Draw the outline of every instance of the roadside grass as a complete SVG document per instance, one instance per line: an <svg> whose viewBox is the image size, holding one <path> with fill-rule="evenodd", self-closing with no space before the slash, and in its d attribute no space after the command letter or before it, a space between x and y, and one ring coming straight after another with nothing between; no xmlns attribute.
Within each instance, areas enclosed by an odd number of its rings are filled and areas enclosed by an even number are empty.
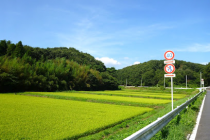
<svg viewBox="0 0 210 140"><path fill-rule="evenodd" d="M171 104L165 104L164 107L165 107L164 109L160 108L154 110L146 113L142 115L137 116L131 120L128 120L111 128L105 130L95 134L80 138L79 140L96 140L94 139L101 140L121 140L129 136L142 128L146 126L152 122L156 120L160 117L171 111ZM174 102L174 107L178 106L182 104L188 100L188 98L192 98L191 97L200 92L194 93L198 90L195 91L195 90L189 94L191 94L191 96L178 100ZM203 95L198 98L202 98ZM124 122L124 126L122 128L122 126ZM189 131L185 133L187 134L188 132L192 132L190 131ZM173 133L173 131L169 132L172 133ZM190 128L193 129L193 128L194 127ZM163 137L162 139L164 139ZM187 124L187 121L186 122Z"/></svg>
<svg viewBox="0 0 210 140"><path fill-rule="evenodd" d="M46 97L53 98L67 99L84 101L99 102L105 103L122 104L127 105L142 106L146 106L150 107L165 104L172 102L170 101L172 100L162 99L145 98L133 97L113 96L104 95L88 94L78 93L72 92L25 92L19 94L42 96Z"/></svg>
<svg viewBox="0 0 210 140"><path fill-rule="evenodd" d="M201 106L203 99L206 93L205 91L203 94L199 96L196 100L189 105L188 108L181 111L180 115L176 116L171 122L155 135L151 140L163 140L161 139L168 140L185 140L187 137L187 135L192 133L194 126L196 122L196 120L200 106Z"/></svg>
<svg viewBox="0 0 210 140"><path fill-rule="evenodd" d="M80 137L92 134L110 127L131 118L152 110L151 108L143 107L124 106L118 105L113 105L97 103L84 102L69 100L62 100L47 98L41 98L37 97L25 96L10 94L0 94L0 100L1 98L0 107L0 139L44 139L77 139Z"/></svg>

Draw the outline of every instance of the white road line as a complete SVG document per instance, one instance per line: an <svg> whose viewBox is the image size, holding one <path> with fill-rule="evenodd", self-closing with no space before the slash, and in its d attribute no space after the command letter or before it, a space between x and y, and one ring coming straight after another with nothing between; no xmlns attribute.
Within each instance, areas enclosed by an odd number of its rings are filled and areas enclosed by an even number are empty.
<svg viewBox="0 0 210 140"><path fill-rule="evenodd" d="M196 121L196 124L191 135L189 140L195 140L198 128L199 123L201 118L202 113L205 100L206 94L204 98L205 99L203 99L201 107Z"/></svg>

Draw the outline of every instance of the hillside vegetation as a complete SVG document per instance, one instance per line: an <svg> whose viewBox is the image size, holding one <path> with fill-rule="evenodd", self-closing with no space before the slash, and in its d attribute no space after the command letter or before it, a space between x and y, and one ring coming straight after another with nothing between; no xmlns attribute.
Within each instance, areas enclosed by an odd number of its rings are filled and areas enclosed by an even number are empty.
<svg viewBox="0 0 210 140"><path fill-rule="evenodd" d="M107 68L101 61L97 60L89 54L81 52L73 48L60 47L50 48L46 48L32 47L27 45L23 45L21 41L15 44L5 40L0 40L0 92L36 91L50 91L73 90L113 90L118 89L118 85L124 85L127 78L128 85L137 86L141 86L141 78L142 80L142 86L164 86L164 65L163 60L153 60L136 65L129 66L119 70L117 70L113 67ZM188 79L188 87L198 87L200 84L200 72L202 72L206 87L210 84L210 63L207 65L198 64L179 60L176 60L175 66L176 68L174 82L175 86L185 86L186 80L186 74ZM165 85L170 87L170 78L165 78Z"/></svg>
<svg viewBox="0 0 210 140"><path fill-rule="evenodd" d="M116 72L116 77L121 85L125 85L126 78L127 80L127 85L140 86L141 84L141 78L142 80L142 86L158 86L156 85L163 86L164 84L164 76L165 72L164 69L165 63L164 65L164 60L150 60L152 61L145 62L141 64L129 66L124 68L117 71ZM188 87L199 87L200 83L200 72L204 73L204 79L208 77L205 73L209 73L205 71L207 71L208 70L206 65L198 64L179 60L175 60L175 65L176 69L174 73L176 74L176 76L173 80L174 84L177 85L181 86L185 86L186 82L186 76L187 74ZM165 78L166 86L170 86L170 78Z"/></svg>
<svg viewBox="0 0 210 140"><path fill-rule="evenodd" d="M0 92L6 92L29 91L46 91L69 90L91 90L118 89L117 81L114 77L110 75L105 66L102 62L97 60L92 56L86 53L79 52L79 51L73 48L66 48L62 47L58 48L35 48L25 45L24 46L20 40L17 44L14 44L9 41L1 40L0 43Z"/></svg>

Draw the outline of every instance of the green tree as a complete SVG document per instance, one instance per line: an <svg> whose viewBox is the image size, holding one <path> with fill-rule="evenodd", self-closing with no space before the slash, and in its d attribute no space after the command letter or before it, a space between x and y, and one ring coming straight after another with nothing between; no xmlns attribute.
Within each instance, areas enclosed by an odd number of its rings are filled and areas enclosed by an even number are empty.
<svg viewBox="0 0 210 140"><path fill-rule="evenodd" d="M205 68L204 71L204 78L205 84L206 86L210 86L210 63L208 63Z"/></svg>
<svg viewBox="0 0 210 140"><path fill-rule="evenodd" d="M113 67L109 68L106 68L107 71L111 76L116 77L116 72L117 70Z"/></svg>
<svg viewBox="0 0 210 140"><path fill-rule="evenodd" d="M0 43L0 56L5 55L7 52L7 45L6 40L1 40Z"/></svg>
<svg viewBox="0 0 210 140"><path fill-rule="evenodd" d="M108 74L108 72L102 72L101 74L103 81L104 86L103 87L104 90L114 90L118 89L118 84L117 79Z"/></svg>
<svg viewBox="0 0 210 140"><path fill-rule="evenodd" d="M16 47L16 45L14 44L10 44L7 49L7 55L9 56L13 56L14 55L14 51Z"/></svg>
<svg viewBox="0 0 210 140"><path fill-rule="evenodd" d="M21 41L19 41L16 45L16 47L14 51L14 56L17 57L22 57L24 54L24 49Z"/></svg>

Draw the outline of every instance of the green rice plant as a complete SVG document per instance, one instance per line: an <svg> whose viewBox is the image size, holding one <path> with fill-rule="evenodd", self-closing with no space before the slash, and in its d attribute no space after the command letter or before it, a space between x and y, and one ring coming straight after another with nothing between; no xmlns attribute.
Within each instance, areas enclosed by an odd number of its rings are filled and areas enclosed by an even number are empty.
<svg viewBox="0 0 210 140"><path fill-rule="evenodd" d="M95 100L109 101L114 102L127 102L131 103L146 104L154 105L170 103L172 101L170 100L165 100L167 99L162 100L160 99L144 98L130 97L114 96L103 95L87 94L79 93L71 92L73 93L57 92L25 92L25 94L43 95L46 96L50 95L54 95L68 97L73 97L72 99L78 98L82 98L86 99Z"/></svg>
<svg viewBox="0 0 210 140"><path fill-rule="evenodd" d="M141 107L125 106L115 105L96 103L84 102L68 100L62 100L47 98L43 98L10 94L0 94L0 100L1 98L0 107L0 139L31 139L35 140L40 139L46 140L47 139L76 139L83 136L102 130L106 128L114 125L127 119L152 110L151 108Z"/></svg>
<svg viewBox="0 0 210 140"><path fill-rule="evenodd" d="M157 98L167 99L171 99L171 94L161 93L144 92L139 92L125 91L77 91L80 93L88 93L97 94L112 95L127 96L142 97ZM186 95L184 94L174 94L174 99L180 99L186 97Z"/></svg>
<svg viewBox="0 0 210 140"><path fill-rule="evenodd" d="M131 89L129 88L124 88L123 91L132 92L145 92L160 93L166 93L170 94L171 92L171 88L166 88L165 90L161 90L161 88L157 87L136 87ZM181 89L174 89L174 93L177 94L175 93L180 94L185 94L189 95L187 94L192 94L193 91L196 91L197 94L199 91L194 89L183 89L185 90Z"/></svg>
<svg viewBox="0 0 210 140"><path fill-rule="evenodd" d="M105 130L95 134L86 136L79 139L80 140L93 140L97 139L110 140L110 139L115 140L120 140L124 139L149 124L161 117L167 113L171 111L171 104L165 104L164 107L164 109L160 108L156 109L153 110L144 114L137 116L134 118L130 120L125 121L127 125L126 127L121 128L120 125L122 124L119 124L111 128L109 128ZM181 125L180 126L180 127L175 130L169 130L169 134L173 137L168 136L168 139L180 139L177 137L182 137L184 134L185 136L184 138L186 138L186 133L187 134L191 133L192 127L190 131L186 129L185 130L186 126L183 127L185 124ZM188 100L188 98L190 98L194 96L194 90L192 95L190 97L186 97L182 99L178 100L174 102L174 107L180 106L182 104ZM186 116L184 120L183 118L185 117L181 117L181 121L183 120L184 123L187 123L189 122L187 121L189 117L194 119L196 116ZM107 131L105 132L110 134L108 135L106 135L104 131ZM176 131L178 131L181 133L176 133ZM161 140L165 138L160 138ZM173 136L176 135L176 137Z"/></svg>

